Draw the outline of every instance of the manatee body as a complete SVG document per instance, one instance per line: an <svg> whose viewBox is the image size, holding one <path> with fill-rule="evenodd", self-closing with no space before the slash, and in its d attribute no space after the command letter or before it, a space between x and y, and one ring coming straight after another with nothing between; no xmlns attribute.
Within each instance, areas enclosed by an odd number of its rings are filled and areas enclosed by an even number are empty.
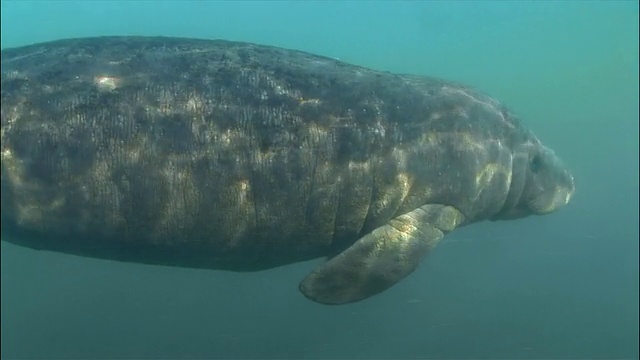
<svg viewBox="0 0 640 360"><path fill-rule="evenodd" d="M113 260L186 267L252 271L325 256L329 258L302 281L299 289L311 300L330 305L359 301L387 289L412 272L444 235L458 227L485 220L513 219L529 215L549 213L568 203L574 191L574 180L557 157L498 102L463 85L437 79L376 71L303 52L237 42L155 37L106 37L66 40L2 50L1 116L2 198L2 239L22 246Z"/></svg>

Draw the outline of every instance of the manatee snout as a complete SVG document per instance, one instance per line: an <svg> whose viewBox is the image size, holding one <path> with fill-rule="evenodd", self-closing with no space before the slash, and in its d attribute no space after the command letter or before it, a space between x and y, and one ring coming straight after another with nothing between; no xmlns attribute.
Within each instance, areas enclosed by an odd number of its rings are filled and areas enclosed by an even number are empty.
<svg viewBox="0 0 640 360"><path fill-rule="evenodd" d="M528 206L532 213L539 215L546 214L553 212L569 203L575 192L575 181L572 172L567 168L562 160L550 149L543 147L532 159L529 171L530 173L527 180L525 194L529 195L524 200Z"/></svg>

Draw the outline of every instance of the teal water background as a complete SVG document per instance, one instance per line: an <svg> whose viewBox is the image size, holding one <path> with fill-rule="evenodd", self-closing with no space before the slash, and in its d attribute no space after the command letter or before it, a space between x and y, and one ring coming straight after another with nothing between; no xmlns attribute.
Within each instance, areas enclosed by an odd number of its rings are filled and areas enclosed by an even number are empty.
<svg viewBox="0 0 640 360"><path fill-rule="evenodd" d="M451 233L419 270L396 287L365 302L330 308L310 302L297 292L297 284L321 259L262 272L244 274L126 264L30 250L1 242L1 358L93 359L136 358L344 358L551 359L638 358L638 1L506 2L387 2L365 1L344 2L70 1L1 1L1 47L5 48L61 38L106 35L163 35L239 40L299 49L382 70L429 75L467 83L494 96L523 118L524 122L567 163L576 176L577 192L570 206L549 216L471 226Z"/></svg>

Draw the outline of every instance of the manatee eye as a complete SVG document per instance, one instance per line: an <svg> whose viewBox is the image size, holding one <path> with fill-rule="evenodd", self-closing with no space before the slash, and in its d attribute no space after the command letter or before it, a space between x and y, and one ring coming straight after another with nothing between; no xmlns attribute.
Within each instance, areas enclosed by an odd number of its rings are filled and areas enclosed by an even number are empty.
<svg viewBox="0 0 640 360"><path fill-rule="evenodd" d="M532 159L530 164L530 168L532 172L537 173L541 170L542 166L542 157L539 155L535 155Z"/></svg>

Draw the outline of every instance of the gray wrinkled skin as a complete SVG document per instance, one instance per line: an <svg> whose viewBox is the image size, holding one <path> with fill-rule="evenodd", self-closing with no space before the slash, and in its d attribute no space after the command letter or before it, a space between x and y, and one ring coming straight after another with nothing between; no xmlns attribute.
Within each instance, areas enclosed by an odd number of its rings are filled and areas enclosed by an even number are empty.
<svg viewBox="0 0 640 360"><path fill-rule="evenodd" d="M301 284L301 290L311 299L325 303L346 303L360 300L384 290L412 271L427 251L449 230L483 220L513 219L529 215L549 213L568 203L574 191L574 180L557 157L498 102L467 87L437 79L380 72L297 51L237 42L166 38L110 37L58 41L2 51L1 117L2 199L2 239L22 246L114 260L187 267L253 271L324 256L332 257L325 267L335 272L333 278L320 269ZM381 284L359 262L368 256L379 279L392 267L398 272ZM358 290L348 289L360 278L369 281ZM346 264L354 277L345 276Z"/></svg>

